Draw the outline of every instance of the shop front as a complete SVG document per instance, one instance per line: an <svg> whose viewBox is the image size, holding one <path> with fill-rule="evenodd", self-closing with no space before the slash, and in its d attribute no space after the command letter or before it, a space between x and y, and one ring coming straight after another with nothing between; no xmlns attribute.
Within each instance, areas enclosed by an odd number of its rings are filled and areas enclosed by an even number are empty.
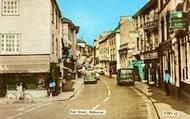
<svg viewBox="0 0 190 119"><path fill-rule="evenodd" d="M109 64L109 68L110 66L109 72L111 69L112 73L112 74L116 74L117 72L117 61L110 61Z"/></svg>
<svg viewBox="0 0 190 119"><path fill-rule="evenodd" d="M159 66L158 53L155 51L151 52L145 52L144 57L144 65L145 63L144 70L145 75L144 77L146 81L147 79L148 84L153 84L157 86L161 85L160 84L159 79L160 78L159 71L160 73L159 68Z"/></svg>

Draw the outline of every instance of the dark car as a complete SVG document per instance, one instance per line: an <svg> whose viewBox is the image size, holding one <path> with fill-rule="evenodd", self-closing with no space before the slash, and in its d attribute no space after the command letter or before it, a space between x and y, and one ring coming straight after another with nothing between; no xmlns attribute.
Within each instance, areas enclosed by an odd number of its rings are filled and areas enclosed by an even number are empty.
<svg viewBox="0 0 190 119"><path fill-rule="evenodd" d="M117 84L119 85L123 84L127 84L134 85L135 80L134 79L134 69L130 68L120 68L122 69L118 69L117 76Z"/></svg>

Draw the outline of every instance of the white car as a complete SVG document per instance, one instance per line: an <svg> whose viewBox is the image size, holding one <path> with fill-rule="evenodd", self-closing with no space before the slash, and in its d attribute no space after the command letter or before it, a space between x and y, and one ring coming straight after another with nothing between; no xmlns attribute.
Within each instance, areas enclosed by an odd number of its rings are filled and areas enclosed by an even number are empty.
<svg viewBox="0 0 190 119"><path fill-rule="evenodd" d="M94 67L94 71L99 73L100 75L104 75L105 73L104 69L101 67Z"/></svg>
<svg viewBox="0 0 190 119"><path fill-rule="evenodd" d="M96 71L94 71L95 77L98 81L100 78L100 74Z"/></svg>

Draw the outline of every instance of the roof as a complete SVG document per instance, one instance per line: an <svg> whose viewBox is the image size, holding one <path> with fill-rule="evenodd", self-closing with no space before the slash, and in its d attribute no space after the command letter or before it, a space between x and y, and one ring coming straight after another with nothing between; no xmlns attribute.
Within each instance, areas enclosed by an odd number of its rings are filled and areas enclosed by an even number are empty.
<svg viewBox="0 0 190 119"><path fill-rule="evenodd" d="M77 34L79 31L79 26L77 26L72 22L73 21L65 17L64 17L62 18L61 19L62 24L63 23L67 23L71 25L71 28L75 29Z"/></svg>
<svg viewBox="0 0 190 119"><path fill-rule="evenodd" d="M86 45L90 48L92 48L94 47L90 45Z"/></svg>
<svg viewBox="0 0 190 119"><path fill-rule="evenodd" d="M146 4L139 10L133 15L133 19L134 18L145 12L145 11L151 7L156 3L157 3L157 0L151 0Z"/></svg>
<svg viewBox="0 0 190 119"><path fill-rule="evenodd" d="M87 43L83 40L78 38L77 41L77 43Z"/></svg>
<svg viewBox="0 0 190 119"><path fill-rule="evenodd" d="M121 24L120 24L111 32L113 33L118 32L120 28Z"/></svg>
<svg viewBox="0 0 190 119"><path fill-rule="evenodd" d="M57 8L60 15L61 17L62 15L62 14L57 2L57 0L52 0L52 2L54 2Z"/></svg>

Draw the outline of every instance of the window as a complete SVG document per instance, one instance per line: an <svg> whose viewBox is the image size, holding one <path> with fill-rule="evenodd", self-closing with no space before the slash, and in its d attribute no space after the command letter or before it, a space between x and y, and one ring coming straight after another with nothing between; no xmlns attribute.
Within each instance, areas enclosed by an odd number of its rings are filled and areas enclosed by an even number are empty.
<svg viewBox="0 0 190 119"><path fill-rule="evenodd" d="M0 47L1 45L0 49L0 53L2 54L7 53L13 54L11 53L19 53L20 51L20 38L21 38L20 34L0 34Z"/></svg>
<svg viewBox="0 0 190 119"><path fill-rule="evenodd" d="M158 36L158 32L155 32L155 45L154 43L155 47L154 48L158 47L159 46L159 42L158 39L159 41Z"/></svg>
<svg viewBox="0 0 190 119"><path fill-rule="evenodd" d="M12 16L20 14L19 13L19 0L3 0L2 3L3 3L2 6L2 15Z"/></svg>
<svg viewBox="0 0 190 119"><path fill-rule="evenodd" d="M167 30L167 41L170 37L170 35L169 31L170 27L170 19L169 12L167 12L166 18L166 22L167 26L166 24Z"/></svg>
<svg viewBox="0 0 190 119"><path fill-rule="evenodd" d="M162 41L163 43L165 39L164 32L165 32L164 29L164 18L162 16L161 23L161 33Z"/></svg>
<svg viewBox="0 0 190 119"><path fill-rule="evenodd" d="M52 14L51 12L52 16L52 23L54 23L54 13L55 15L54 10L54 4L52 2L52 12L51 10Z"/></svg>
<svg viewBox="0 0 190 119"><path fill-rule="evenodd" d="M164 2L163 4L163 0L160 0L161 7L162 9Z"/></svg>
<svg viewBox="0 0 190 119"><path fill-rule="evenodd" d="M58 46L59 48L58 43L58 39L56 37L56 47L55 45L56 49L56 56L58 56L58 50L59 52L58 48L59 50Z"/></svg>
<svg viewBox="0 0 190 119"><path fill-rule="evenodd" d="M54 35L52 33L52 51L51 49L53 55L54 53Z"/></svg>

